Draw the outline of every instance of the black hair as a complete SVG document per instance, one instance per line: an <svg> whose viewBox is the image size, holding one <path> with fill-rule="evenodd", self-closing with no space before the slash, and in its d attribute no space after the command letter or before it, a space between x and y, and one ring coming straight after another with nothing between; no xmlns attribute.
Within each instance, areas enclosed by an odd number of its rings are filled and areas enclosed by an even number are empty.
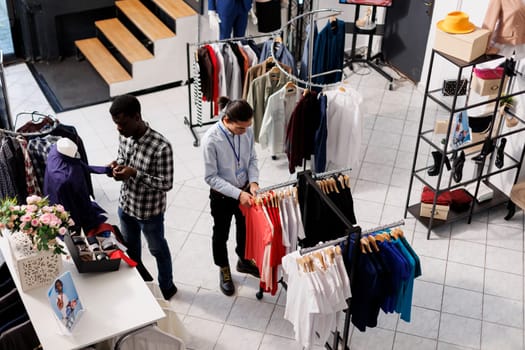
<svg viewBox="0 0 525 350"><path fill-rule="evenodd" d="M245 122L250 120L253 116L254 111L247 101L243 100L230 100L228 97L222 96L218 98L218 104L224 115L227 116L230 121L235 122Z"/></svg>
<svg viewBox="0 0 525 350"><path fill-rule="evenodd" d="M127 117L134 117L137 112L140 116L141 108L140 103L136 97L132 95L127 94L116 97L111 106L109 111L112 116L117 116L121 114Z"/></svg>
<svg viewBox="0 0 525 350"><path fill-rule="evenodd" d="M63 288L63 282L59 279L58 278L55 282L55 291L58 292L58 291L56 287L57 283L61 283L60 284Z"/></svg>

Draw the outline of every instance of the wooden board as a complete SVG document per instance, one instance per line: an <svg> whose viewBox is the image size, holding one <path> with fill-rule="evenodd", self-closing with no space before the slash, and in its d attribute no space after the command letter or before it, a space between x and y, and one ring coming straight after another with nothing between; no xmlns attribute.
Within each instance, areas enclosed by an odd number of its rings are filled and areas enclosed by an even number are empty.
<svg viewBox="0 0 525 350"><path fill-rule="evenodd" d="M153 56L140 42L117 18L103 20L94 22L96 26L115 47L124 57L128 62L132 63L153 58Z"/></svg>
<svg viewBox="0 0 525 350"><path fill-rule="evenodd" d="M154 3L171 17L175 19L195 15L197 14L193 9L182 0L153 0Z"/></svg>
<svg viewBox="0 0 525 350"><path fill-rule="evenodd" d="M152 13L138 0L122 0L120 1L116 1L116 6L146 35L150 40L154 42L158 40L173 37L176 35Z"/></svg>
<svg viewBox="0 0 525 350"><path fill-rule="evenodd" d="M133 79L128 73L111 54L97 38L89 38L75 41L75 44L82 53L107 83L110 84L125 81Z"/></svg>

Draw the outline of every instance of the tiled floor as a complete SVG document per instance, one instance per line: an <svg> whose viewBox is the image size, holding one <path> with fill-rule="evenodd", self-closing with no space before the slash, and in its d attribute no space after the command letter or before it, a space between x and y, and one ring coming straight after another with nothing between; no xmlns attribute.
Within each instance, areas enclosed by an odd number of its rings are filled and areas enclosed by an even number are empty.
<svg viewBox="0 0 525 350"><path fill-rule="evenodd" d="M426 240L426 229L409 217L404 228L422 262L423 274L415 283L411 323L406 323L394 315L380 314L379 326L364 333L352 330L351 349L457 349L524 349L524 257L524 217L521 211L510 221L504 221L505 209L501 207L475 217L472 223L459 222L434 230L430 240ZM171 303L192 336L187 348L199 350L212 349L242 350L301 349L293 340L293 328L283 317L286 294L282 289L276 297L266 296L260 301L256 300L257 280L234 272L233 276L237 289L235 296L226 298L218 289L218 272L211 259L211 220L208 204L208 191L203 179L203 165L200 148L192 147L193 139L183 120L187 112L187 89L183 87L142 96L143 116L155 128L167 136L174 146L176 183L169 195L169 206L166 217L167 235L173 257L174 275L179 291ZM385 80L375 73L350 76L350 82L363 94L366 107L362 166L351 173L358 222L364 228L394 221L402 218L423 95L408 83L399 83L395 91L388 91ZM117 133L108 112L109 103L58 114L61 122L76 126L85 143L91 164L107 164L115 157L117 150ZM7 68L7 85L13 113L35 110L46 113L53 113L24 64ZM258 150L262 187L290 179L284 159L272 160L267 152ZM110 214L111 223L116 223L116 211L119 186L109 178L101 176L94 178L96 199ZM145 262L156 275L154 261L145 249ZM230 244L231 263L236 261ZM426 162L427 147L421 159Z"/></svg>

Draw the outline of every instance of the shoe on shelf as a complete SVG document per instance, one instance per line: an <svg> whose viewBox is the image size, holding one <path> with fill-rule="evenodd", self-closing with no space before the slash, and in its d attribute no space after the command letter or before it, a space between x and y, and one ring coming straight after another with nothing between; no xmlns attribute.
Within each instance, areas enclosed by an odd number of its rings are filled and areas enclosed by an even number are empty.
<svg viewBox="0 0 525 350"><path fill-rule="evenodd" d="M504 163L504 149L507 141L506 138L502 138L500 142L500 144L497 149L496 155L495 166L499 169L501 169L503 167Z"/></svg>
<svg viewBox="0 0 525 350"><path fill-rule="evenodd" d="M238 260L236 267L236 270L241 273L246 273L251 275L256 278L260 278L260 276L258 268L253 261L249 260Z"/></svg>
<svg viewBox="0 0 525 350"><path fill-rule="evenodd" d="M488 155L494 151L495 147L495 141L489 138L487 138L484 143L481 152L476 156L471 159L477 163L482 163L487 155Z"/></svg>
<svg viewBox="0 0 525 350"><path fill-rule="evenodd" d="M162 294L165 300L169 300L176 294L178 290L176 286L173 283L172 287L169 288L165 290L163 289L161 289Z"/></svg>
<svg viewBox="0 0 525 350"><path fill-rule="evenodd" d="M434 151L433 150L432 155L434 162L433 166L428 169L428 175L431 176L436 176L440 173L441 162L443 158L443 153L439 151ZM444 164L447 168L449 171L451 167L448 157L444 156Z"/></svg>
<svg viewBox="0 0 525 350"><path fill-rule="evenodd" d="M461 181L462 177L463 166L465 162L465 153L462 151L460 151L458 156L457 154L455 158L454 158L452 167L453 171L453 178L456 183L458 183Z"/></svg>
<svg viewBox="0 0 525 350"><path fill-rule="evenodd" d="M220 270L220 288L223 293L227 296L230 296L234 294L235 290L229 266L225 266L227 267L221 267Z"/></svg>

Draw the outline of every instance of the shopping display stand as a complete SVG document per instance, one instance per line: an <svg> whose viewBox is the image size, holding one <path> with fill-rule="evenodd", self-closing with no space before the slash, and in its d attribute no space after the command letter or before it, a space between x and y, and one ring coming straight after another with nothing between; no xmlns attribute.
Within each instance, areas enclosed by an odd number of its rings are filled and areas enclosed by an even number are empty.
<svg viewBox="0 0 525 350"><path fill-rule="evenodd" d="M354 22L346 22L346 33L352 34L352 42L351 51L349 54L345 53L346 60L345 65L349 67L353 71L353 63L365 63L384 77L389 83L388 89L393 91L393 84L394 78L384 71L378 64L383 61L383 57L381 52L372 55L372 49L374 36L384 36L384 24L376 24L377 5L371 5L372 9L371 20L375 25L372 29L363 29L358 27L356 23L358 23L361 5L356 3ZM358 35L368 35L368 41L366 55L363 57L358 57L356 53L356 48Z"/></svg>
<svg viewBox="0 0 525 350"><path fill-rule="evenodd" d="M501 191L492 183L490 178L495 175L513 170L517 171L513 184L517 181L524 156L525 146L521 152L521 156L517 159L506 153L504 155L504 165L500 168L495 167L495 150L483 157L482 162L477 165L471 175L467 174L463 169L463 179L458 183L452 184L452 176L448 179L448 183L443 183L445 158L455 152L466 151L471 147L489 143L495 143L502 138L525 131L525 119L510 112L519 121L518 125L506 132L500 132L501 126L498 122L502 122L504 118L498 119L499 108L503 95L510 97L525 94L525 91L511 91L512 79L509 79L506 94L503 94L505 73L501 78L497 95L482 102L469 104L468 94L464 106L458 106L458 96L462 77L465 70L469 70L472 79L472 69L477 65L500 58L500 56L483 56L471 62L466 62L441 52L433 49L431 55L417 138L404 214L405 219L409 212L427 228L427 239L429 239L432 228L466 218L469 224L474 214L484 211L509 201L509 197ZM456 113L491 104L494 103L490 127L485 140L464 144L454 150L449 146L451 138L451 129ZM437 198L443 192L460 188L471 184L475 186L472 203L468 211L456 212L450 210L446 220L439 220L434 217L436 212ZM441 88L430 88L434 62L437 56L458 70L454 94L451 100L444 97L441 92ZM436 135L433 129L423 130L430 100L436 104L448 113L448 125L444 141L440 143L441 137ZM435 193L430 217L420 215L421 203L410 204L410 199L415 178L431 189ZM420 142L427 144L433 150L441 153L441 163L434 165L439 168L436 182L427 177L427 171L432 165L418 166L417 161L420 154ZM492 199L478 203L476 199L482 183L490 188L494 194ZM467 156L465 163L471 164L472 160Z"/></svg>

